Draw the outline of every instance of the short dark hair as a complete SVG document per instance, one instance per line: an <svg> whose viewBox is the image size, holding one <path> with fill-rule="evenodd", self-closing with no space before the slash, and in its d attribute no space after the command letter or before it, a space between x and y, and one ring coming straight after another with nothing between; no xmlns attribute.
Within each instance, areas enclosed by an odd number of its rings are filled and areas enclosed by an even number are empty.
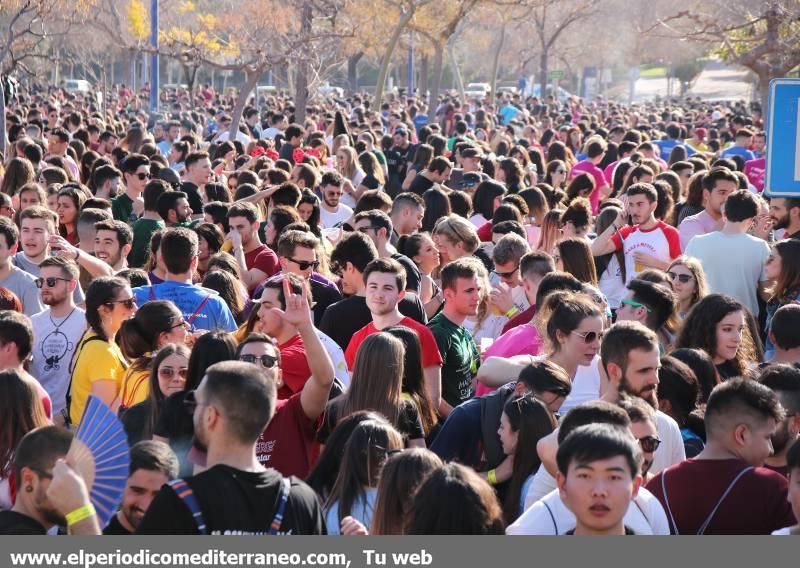
<svg viewBox="0 0 800 568"><path fill-rule="evenodd" d="M160 179L153 179L146 184L143 193L144 207L145 211L158 212L158 203L160 196L164 193L172 190L168 183Z"/></svg>
<svg viewBox="0 0 800 568"><path fill-rule="evenodd" d="M759 208L758 203L754 195L747 190L739 190L730 194L726 199L723 207L725 216L729 222L742 222L757 216Z"/></svg>
<svg viewBox="0 0 800 568"><path fill-rule="evenodd" d="M293 138L298 137L302 137L304 132L303 127L299 124L293 123L286 128L284 132L284 137L287 143Z"/></svg>
<svg viewBox="0 0 800 568"><path fill-rule="evenodd" d="M110 179L121 178L122 174L118 169L111 165L100 165L91 172L91 181L94 192L96 195L97 190Z"/></svg>
<svg viewBox="0 0 800 568"><path fill-rule="evenodd" d="M588 144L586 148L586 153L589 158L594 158L599 156L603 154L607 151L607 145L602 141L598 140L594 140Z"/></svg>
<svg viewBox="0 0 800 568"><path fill-rule="evenodd" d="M547 275L555 271L555 264L551 256L545 252L541 251L532 251L525 254L520 261L520 275L524 278L529 278L537 276L543 278Z"/></svg>
<svg viewBox="0 0 800 568"><path fill-rule="evenodd" d="M477 258L471 257L465 257L450 262L443 267L441 271L441 285L442 289L453 289L457 280L463 278L472 278L486 274L483 264Z"/></svg>
<svg viewBox="0 0 800 568"><path fill-rule="evenodd" d="M291 291L295 294L301 294L304 287L307 288L309 300L311 300L311 293L304 280L294 274L288 273L281 273L267 279L263 285L263 290L274 289L278 291L278 299L281 309L286 309L286 301L283 284L284 280L288 280Z"/></svg>
<svg viewBox="0 0 800 568"><path fill-rule="evenodd" d="M302 192L298 186L292 182L288 181L287 182L281 183L271 196L270 198L273 206L280 205L284 205L296 208L299 203L302 196Z"/></svg>
<svg viewBox="0 0 800 568"><path fill-rule="evenodd" d="M748 378L736 377L716 386L709 397L705 412L705 420L706 432L709 437L716 432L747 421L752 426L760 425L767 420L771 418L780 423L785 416L776 393L763 384ZM736 423L731 423L731 419Z"/></svg>
<svg viewBox="0 0 800 568"><path fill-rule="evenodd" d="M786 304L778 309L773 316L770 326L770 331L774 345L783 350L788 350L800 347L800 333L797 332L800 327L800 305L792 304Z"/></svg>
<svg viewBox="0 0 800 568"><path fill-rule="evenodd" d="M391 259L377 258L369 263L363 272L364 283L366 284L369 278L372 273L379 273L394 274L398 290L402 292L406 289L406 273L404 268L398 261Z"/></svg>
<svg viewBox="0 0 800 568"><path fill-rule="evenodd" d="M33 328L30 320L26 315L10 310L2 310L0 313L0 345L5 345L9 343L13 343L17 346L18 356L20 361L25 361L31 354L34 341Z"/></svg>
<svg viewBox="0 0 800 568"><path fill-rule="evenodd" d="M82 209L78 218L78 226L86 226L90 225L93 227L98 222L106 220L113 220L113 217L111 211L93 208L86 208Z"/></svg>
<svg viewBox="0 0 800 568"><path fill-rule="evenodd" d="M645 195L650 203L655 203L658 199L658 194L656 188L652 184L646 183L636 183L629 186L626 192L628 196L641 195Z"/></svg>
<svg viewBox="0 0 800 568"><path fill-rule="evenodd" d="M165 265L168 271L173 274L183 274L190 270L192 261L198 254L198 239L197 234L189 229L179 227L174 228L169 228L163 231L159 247L159 251L162 256Z"/></svg>
<svg viewBox="0 0 800 568"><path fill-rule="evenodd" d="M638 322L630 321L618 321L611 326L604 335L600 352L602 364L606 369L610 362L618 365L624 373L627 367L629 353L634 350L651 351L658 348L658 338L654 332Z"/></svg>
<svg viewBox="0 0 800 568"><path fill-rule="evenodd" d="M258 209L252 203L244 202L239 202L231 205L228 209L226 216L229 222L232 217L245 217L250 224L255 223L258 219Z"/></svg>
<svg viewBox="0 0 800 568"><path fill-rule="evenodd" d="M409 208L425 208L425 203L422 197L412 192L404 192L399 194L394 198L391 209L392 214L401 210Z"/></svg>
<svg viewBox="0 0 800 568"><path fill-rule="evenodd" d="M729 169L721 166L717 166L712 168L704 174L702 181L703 190L711 192L715 188L717 181L727 181L736 184L737 188L739 185L739 178Z"/></svg>
<svg viewBox="0 0 800 568"><path fill-rule="evenodd" d="M787 412L787 414L796 415L800 414L800 368L794 365L786 364L771 364L764 368L758 378L758 381L769 388L778 395L782 405Z"/></svg>
<svg viewBox="0 0 800 568"><path fill-rule="evenodd" d="M19 230L15 223L6 217L0 217L0 235L6 236L5 237L6 244L8 248L12 247L19 242Z"/></svg>
<svg viewBox="0 0 800 568"><path fill-rule="evenodd" d="M214 223L218 223L223 225L225 232L229 231L229 226L227 218L227 213L229 209L229 204L220 202L211 202L204 205L203 209L203 213L210 215Z"/></svg>
<svg viewBox="0 0 800 568"><path fill-rule="evenodd" d="M372 240L367 236L361 233L354 232L346 235L340 242L339 240L331 254L330 261L332 266L343 270L349 261L358 272L363 273L369 263L378 258L378 253Z"/></svg>
<svg viewBox="0 0 800 568"><path fill-rule="evenodd" d="M367 219L376 230L381 229L385 229L387 238L391 236L393 227L391 219L387 214L379 210L371 210L367 211L363 211L355 215L354 222L356 223L362 220Z"/></svg>
<svg viewBox="0 0 800 568"><path fill-rule="evenodd" d="M57 460L66 456L74 438L72 431L58 426L44 426L28 432L19 443L14 454L14 463L16 475L18 482L22 479L22 469L28 468L36 472L47 472L53 468Z"/></svg>
<svg viewBox="0 0 800 568"><path fill-rule="evenodd" d="M388 212L391 208L392 201L388 194L382 190L369 190L363 192L356 205L354 212L357 214L365 211L376 210Z"/></svg>
<svg viewBox="0 0 800 568"><path fill-rule="evenodd" d="M335 171L328 171L323 174L320 182L320 186L324 187L329 185L337 187L341 187L343 180L344 182L342 175Z"/></svg>
<svg viewBox="0 0 800 568"><path fill-rule="evenodd" d="M39 265L40 268L51 267L59 268L61 270L63 277L77 280L80 275L79 267L74 261L61 257L54 257L46 257Z"/></svg>
<svg viewBox="0 0 800 568"><path fill-rule="evenodd" d="M629 428L631 422L628 414L617 405L603 400L595 400L579 404L569 410L560 423L557 438L559 445L571 433L579 427L599 423L614 425L623 428Z"/></svg>
<svg viewBox="0 0 800 568"><path fill-rule="evenodd" d="M133 243L133 233L130 227L127 223L117 220L104 220L95 224L95 231L99 231L104 230L116 233L119 246L121 247Z"/></svg>
<svg viewBox="0 0 800 568"><path fill-rule="evenodd" d="M297 230L284 230L279 237L276 249L276 252L279 257L288 258L294 255L295 251L298 246L314 250L319 246L319 241L316 236L309 232Z"/></svg>
<svg viewBox="0 0 800 568"><path fill-rule="evenodd" d="M169 445L163 442L151 440L143 440L133 445L130 450L130 455L129 476L133 475L137 470L141 469L149 471L157 471L163 473L169 481L177 478L179 471L179 462L177 457Z"/></svg>
<svg viewBox="0 0 800 568"><path fill-rule="evenodd" d="M239 442L245 444L255 443L272 418L275 410L276 390L275 383L267 379L256 365L239 361L222 361L211 366L207 369L201 385L208 397L208 402L220 405L224 410L230 430L229 434Z"/></svg>
<svg viewBox="0 0 800 568"><path fill-rule="evenodd" d="M552 293L558 291L582 292L584 288L584 284L571 274L564 272L553 271L545 275L540 282L535 301L538 308L543 306L545 299Z"/></svg>
<svg viewBox="0 0 800 568"><path fill-rule="evenodd" d="M178 201L183 198L188 200L188 195L181 191L166 191L159 196L157 202L157 209L158 213L165 222L168 220L170 211L176 209Z"/></svg>
<svg viewBox="0 0 800 568"><path fill-rule="evenodd" d="M433 172L442 173L449 169L452 169L453 165L446 157L438 156L433 158L427 168L427 170Z"/></svg>
<svg viewBox="0 0 800 568"><path fill-rule="evenodd" d="M209 158L209 154L206 152L192 152L185 157L184 164L185 167L188 171L188 168L203 159Z"/></svg>
<svg viewBox="0 0 800 568"><path fill-rule="evenodd" d="M663 285L639 279L634 279L629 282L627 287L633 294L633 300L646 306L649 308L646 319L648 325L651 329L656 330L660 329L669 319L675 310L676 302L675 296L672 290Z"/></svg>
<svg viewBox="0 0 800 568"><path fill-rule="evenodd" d="M556 456L556 460L560 473L566 477L571 463L585 464L620 456L624 457L630 470L631 478L639 474L642 461L642 453L638 444L629 432L618 427L607 424L593 424L579 427L569 434L559 446Z"/></svg>
<svg viewBox="0 0 800 568"><path fill-rule="evenodd" d="M128 154L120 165L121 170L123 173L130 174L134 173L140 166L150 166L150 160L145 156L141 154Z"/></svg>

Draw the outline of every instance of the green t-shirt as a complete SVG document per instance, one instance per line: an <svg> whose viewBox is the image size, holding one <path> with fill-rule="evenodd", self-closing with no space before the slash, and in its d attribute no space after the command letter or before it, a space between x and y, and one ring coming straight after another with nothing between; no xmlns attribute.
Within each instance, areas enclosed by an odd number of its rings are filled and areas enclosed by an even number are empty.
<svg viewBox="0 0 800 568"><path fill-rule="evenodd" d="M141 218L134 223L132 228L133 232L133 241L132 248L128 256L128 263L131 267L138 268L143 267L149 254L149 246L151 238L154 232L165 227L165 223L161 220L157 220Z"/></svg>
<svg viewBox="0 0 800 568"><path fill-rule="evenodd" d="M466 327L457 325L445 317L444 313L440 312L427 323L435 338L443 361L441 373L442 379L442 397L449 405L455 407L474 396L473 378L477 371L480 360L480 354L478 348Z"/></svg>
<svg viewBox="0 0 800 568"><path fill-rule="evenodd" d="M133 201L125 192L112 199L112 212L114 219L131 224L135 219L133 216Z"/></svg>

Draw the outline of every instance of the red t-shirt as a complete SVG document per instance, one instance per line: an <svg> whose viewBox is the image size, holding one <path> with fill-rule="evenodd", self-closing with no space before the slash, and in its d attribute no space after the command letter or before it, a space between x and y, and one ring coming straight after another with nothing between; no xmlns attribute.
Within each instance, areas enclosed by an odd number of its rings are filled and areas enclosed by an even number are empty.
<svg viewBox="0 0 800 568"><path fill-rule="evenodd" d="M276 274L280 269L278 258L276 254L267 246L263 244L245 255L245 259L248 270L255 268L260 270L269 276Z"/></svg>
<svg viewBox="0 0 800 568"><path fill-rule="evenodd" d="M278 399L288 399L294 394L300 392L311 375L311 371L306 357L304 343L301 336L298 334L283 344L278 345L280 352L282 377L285 384L278 390Z"/></svg>
<svg viewBox="0 0 800 568"><path fill-rule="evenodd" d="M294 475L302 480L309 474L319 455L319 446L316 442L316 432L321 419L313 421L307 417L301 405L301 395L299 392L286 399L277 401L275 415L257 441L256 454L263 467L274 468L285 476Z"/></svg>
<svg viewBox="0 0 800 568"><path fill-rule="evenodd" d="M398 324L399 325L413 329L417 334L420 340L423 368L442 365L442 358L435 339L429 328L408 317L404 317ZM354 334L349 343L345 352L345 357L349 370L353 369L358 349L362 342L370 335L380 331L375 327L372 321Z"/></svg>
<svg viewBox="0 0 800 568"><path fill-rule="evenodd" d="M716 506L731 483L749 464L737 459L714 460L690 458L659 473L645 486L663 504L672 532L684 535L696 535ZM715 534L768 535L774 530L796 524L791 506L787 501L788 483L786 477L765 468L757 467L742 475L721 503L703 534ZM666 498L662 486L662 476L666 490Z"/></svg>
<svg viewBox="0 0 800 568"><path fill-rule="evenodd" d="M481 226L477 230L477 234L481 242L492 242L492 233L493 225L492 221L488 221Z"/></svg>

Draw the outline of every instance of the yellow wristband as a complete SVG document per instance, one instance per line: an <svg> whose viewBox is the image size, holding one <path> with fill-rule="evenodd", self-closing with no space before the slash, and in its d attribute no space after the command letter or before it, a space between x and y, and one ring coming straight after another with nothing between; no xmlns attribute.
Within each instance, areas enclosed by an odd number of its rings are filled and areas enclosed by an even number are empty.
<svg viewBox="0 0 800 568"><path fill-rule="evenodd" d="M511 318L517 314L518 312L519 314L519 308L515 307L517 306L512 306L505 314L506 318Z"/></svg>
<svg viewBox="0 0 800 568"><path fill-rule="evenodd" d="M487 481L488 481L490 485L496 485L497 483L496 469L492 469L487 472Z"/></svg>
<svg viewBox="0 0 800 568"><path fill-rule="evenodd" d="M67 526L72 526L97 514L93 505L90 503L71 512L66 515Z"/></svg>

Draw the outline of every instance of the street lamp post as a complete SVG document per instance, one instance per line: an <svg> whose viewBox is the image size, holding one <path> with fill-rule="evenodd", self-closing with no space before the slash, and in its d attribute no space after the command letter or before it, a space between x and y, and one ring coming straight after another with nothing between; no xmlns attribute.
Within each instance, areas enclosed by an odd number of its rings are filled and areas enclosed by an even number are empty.
<svg viewBox="0 0 800 568"><path fill-rule="evenodd" d="M151 85L149 106L151 112L157 111L159 100L159 67L158 44L158 37L159 23L158 18L159 4L159 0L151 0L151 47L153 51L151 58L150 75L150 81Z"/></svg>

